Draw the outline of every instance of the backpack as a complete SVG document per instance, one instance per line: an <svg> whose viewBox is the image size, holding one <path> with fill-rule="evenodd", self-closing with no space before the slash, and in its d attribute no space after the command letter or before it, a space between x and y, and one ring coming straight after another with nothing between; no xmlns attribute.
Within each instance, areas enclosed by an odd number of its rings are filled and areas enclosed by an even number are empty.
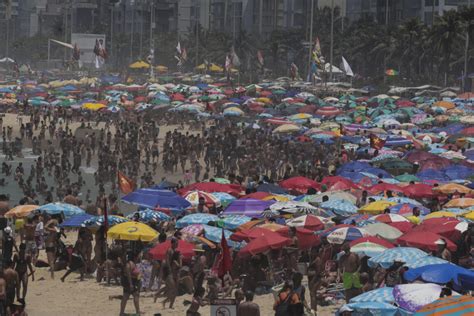
<svg viewBox="0 0 474 316"><path fill-rule="evenodd" d="M290 303L291 296L293 295L293 292L290 292L287 296L285 300L282 301L276 306L275 311L275 316L287 316L289 311L288 311Z"/></svg>

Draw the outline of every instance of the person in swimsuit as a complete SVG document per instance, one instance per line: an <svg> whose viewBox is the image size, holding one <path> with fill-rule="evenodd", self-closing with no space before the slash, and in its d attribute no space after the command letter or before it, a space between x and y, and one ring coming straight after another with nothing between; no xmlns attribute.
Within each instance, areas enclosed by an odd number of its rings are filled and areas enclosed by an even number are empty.
<svg viewBox="0 0 474 316"><path fill-rule="evenodd" d="M4 276L6 283L6 301L7 315L9 315L12 307L15 301L15 295L20 298L20 282L18 274L12 267L12 262L7 262L5 266Z"/></svg>
<svg viewBox="0 0 474 316"><path fill-rule="evenodd" d="M121 301L120 310L120 316L124 315L125 309L130 295L132 295L135 308L136 314L140 314L139 302L139 298L141 285L141 277L140 272L135 264L134 259L133 253L127 253L127 259L123 260L123 264L121 281L123 289L123 296Z"/></svg>
<svg viewBox="0 0 474 316"><path fill-rule="evenodd" d="M192 301L190 306L186 312L186 316L199 316L201 315L198 311L200 307L206 305L207 303L203 298L203 297L205 293L205 289L202 287L198 287L200 288L197 288L193 296Z"/></svg>
<svg viewBox="0 0 474 316"><path fill-rule="evenodd" d="M57 222L54 220L50 220L45 226L45 230L47 234L47 235L45 243L45 248L47 256L48 263L50 267L51 278L54 279L54 269L56 258L57 244L58 234L59 230L57 226Z"/></svg>
<svg viewBox="0 0 474 316"><path fill-rule="evenodd" d="M84 274L86 266L83 254L82 253L83 243L81 238L78 238L75 245L73 249L73 253L72 253L68 270L66 272L62 278L61 276L61 281L64 282L66 277L70 274L75 271L80 270L80 279L82 282L84 278Z"/></svg>
<svg viewBox="0 0 474 316"><path fill-rule="evenodd" d="M20 246L19 253L14 255L13 262L15 270L18 274L20 282L20 287L22 287L22 296L17 299L25 300L26 294L27 294L28 282L29 276L28 269L32 277L32 281L34 281L34 273L31 256L26 254L26 243L21 243Z"/></svg>

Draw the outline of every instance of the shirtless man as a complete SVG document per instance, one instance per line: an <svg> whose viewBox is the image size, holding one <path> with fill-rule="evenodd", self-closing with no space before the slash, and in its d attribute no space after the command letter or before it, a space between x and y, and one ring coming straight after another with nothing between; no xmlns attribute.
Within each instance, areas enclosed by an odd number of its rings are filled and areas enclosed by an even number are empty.
<svg viewBox="0 0 474 316"><path fill-rule="evenodd" d="M36 262L38 253L37 248L35 237L36 226L36 222L34 218L28 218L26 224L25 224L23 229L26 255L30 257L33 263L33 266Z"/></svg>
<svg viewBox="0 0 474 316"><path fill-rule="evenodd" d="M2 269L0 269L0 315L6 315L6 282L4 277L4 273Z"/></svg>
<svg viewBox="0 0 474 316"><path fill-rule="evenodd" d="M359 278L360 260L357 254L350 252L350 247L348 243L346 243L341 247L344 253L339 260L338 279L340 280L342 275L343 284L345 291L345 297L347 303L350 299L360 294L360 290L362 286Z"/></svg>
<svg viewBox="0 0 474 316"><path fill-rule="evenodd" d="M25 243L21 243L19 249L19 253L14 255L13 259L14 269L18 274L20 282L20 287L23 287L21 299L25 299L27 291L29 275L28 273L28 269L32 277L32 281L34 281L34 272L32 264L32 260L31 256L26 253L27 248ZM19 295L17 299L20 299Z"/></svg>
<svg viewBox="0 0 474 316"><path fill-rule="evenodd" d="M50 267L51 278L54 279L54 268L56 259L57 245L57 235L59 231L54 220L50 220L45 227L45 231L47 235L45 243L45 248L47 256L48 263Z"/></svg>
<svg viewBox="0 0 474 316"><path fill-rule="evenodd" d="M6 302L7 314L11 314L9 312L11 308L15 301L15 295L20 298L20 282L18 273L12 267L12 262L7 262L5 266L4 275L5 280L6 284Z"/></svg>

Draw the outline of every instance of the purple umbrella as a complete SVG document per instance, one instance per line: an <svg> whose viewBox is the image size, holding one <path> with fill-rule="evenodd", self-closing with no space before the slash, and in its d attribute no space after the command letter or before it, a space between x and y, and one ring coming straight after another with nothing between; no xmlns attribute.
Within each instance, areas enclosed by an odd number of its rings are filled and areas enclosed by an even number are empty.
<svg viewBox="0 0 474 316"><path fill-rule="evenodd" d="M223 215L243 215L251 217L261 217L264 210L265 210L276 201L264 201L256 199L242 199L240 200L235 200L227 207L223 213Z"/></svg>
<svg viewBox="0 0 474 316"><path fill-rule="evenodd" d="M442 288L440 285L431 283L421 284L415 283L413 284L406 284L396 285L393 290L393 294L396 302L398 306L408 311L413 313L419 310L424 306L433 302L439 299ZM459 294L453 291L453 295L459 295Z"/></svg>

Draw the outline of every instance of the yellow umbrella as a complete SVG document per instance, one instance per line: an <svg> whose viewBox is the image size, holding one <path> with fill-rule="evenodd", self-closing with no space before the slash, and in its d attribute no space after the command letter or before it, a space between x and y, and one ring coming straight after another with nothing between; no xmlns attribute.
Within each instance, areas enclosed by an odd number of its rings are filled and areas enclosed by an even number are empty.
<svg viewBox="0 0 474 316"><path fill-rule="evenodd" d="M359 213L378 214L382 213L385 209L395 205L398 203L388 201L380 200L368 204L363 207L359 209Z"/></svg>
<svg viewBox="0 0 474 316"><path fill-rule="evenodd" d="M262 200L266 201L273 200L281 202L287 202L291 200L287 197L283 195L270 195L262 199Z"/></svg>
<svg viewBox="0 0 474 316"><path fill-rule="evenodd" d="M203 63L195 67L196 70L205 70L206 69L206 65Z"/></svg>
<svg viewBox="0 0 474 316"><path fill-rule="evenodd" d="M296 132L300 130L300 127L296 125L292 124L283 124L273 130L273 133L291 133Z"/></svg>
<svg viewBox="0 0 474 316"><path fill-rule="evenodd" d="M221 67L213 63L212 63L210 67L209 66L209 71L214 72L224 72L224 68Z"/></svg>
<svg viewBox="0 0 474 316"><path fill-rule="evenodd" d="M259 102L265 103L269 103L273 102L268 98L266 97L259 97L261 98L257 98L256 101Z"/></svg>
<svg viewBox="0 0 474 316"><path fill-rule="evenodd" d="M150 64L147 63L143 61L137 61L129 65L129 68L134 69L146 69L150 67Z"/></svg>
<svg viewBox="0 0 474 316"><path fill-rule="evenodd" d="M463 215L462 216L467 219L472 220L474 221L474 211L470 211L470 212Z"/></svg>
<svg viewBox="0 0 474 316"><path fill-rule="evenodd" d="M441 107L448 109L451 109L455 107L455 104L451 102L447 101L439 101L434 103L434 106Z"/></svg>
<svg viewBox="0 0 474 316"><path fill-rule="evenodd" d="M465 186L459 184L453 183L449 183L433 188L434 191L436 191L440 192L444 194L448 194L461 193L468 194L472 193L472 190Z"/></svg>
<svg viewBox="0 0 474 316"><path fill-rule="evenodd" d="M93 110L91 111L96 111L98 110L107 107L103 104L99 103L84 103L82 107L86 109Z"/></svg>
<svg viewBox="0 0 474 316"><path fill-rule="evenodd" d="M6 218L20 218L28 216L31 212L39 207L38 205L19 205L9 210L5 215Z"/></svg>
<svg viewBox="0 0 474 316"><path fill-rule="evenodd" d="M154 240L158 236L158 232L153 229L147 225L142 223L136 222L126 222L124 223L118 224L113 227L109 230L107 234L109 238L115 239L126 240L130 240L134 241L139 240L147 242Z"/></svg>
<svg viewBox="0 0 474 316"><path fill-rule="evenodd" d="M474 206L474 199L472 198L458 198L450 201L443 207L448 208L466 208L472 206Z"/></svg>
<svg viewBox="0 0 474 316"><path fill-rule="evenodd" d="M168 72L168 67L161 65L159 65L155 67L156 70L161 73L165 73Z"/></svg>
<svg viewBox="0 0 474 316"><path fill-rule="evenodd" d="M438 211L429 214L425 216L425 219L435 218L448 217L454 217L458 216L454 213L446 211Z"/></svg>

